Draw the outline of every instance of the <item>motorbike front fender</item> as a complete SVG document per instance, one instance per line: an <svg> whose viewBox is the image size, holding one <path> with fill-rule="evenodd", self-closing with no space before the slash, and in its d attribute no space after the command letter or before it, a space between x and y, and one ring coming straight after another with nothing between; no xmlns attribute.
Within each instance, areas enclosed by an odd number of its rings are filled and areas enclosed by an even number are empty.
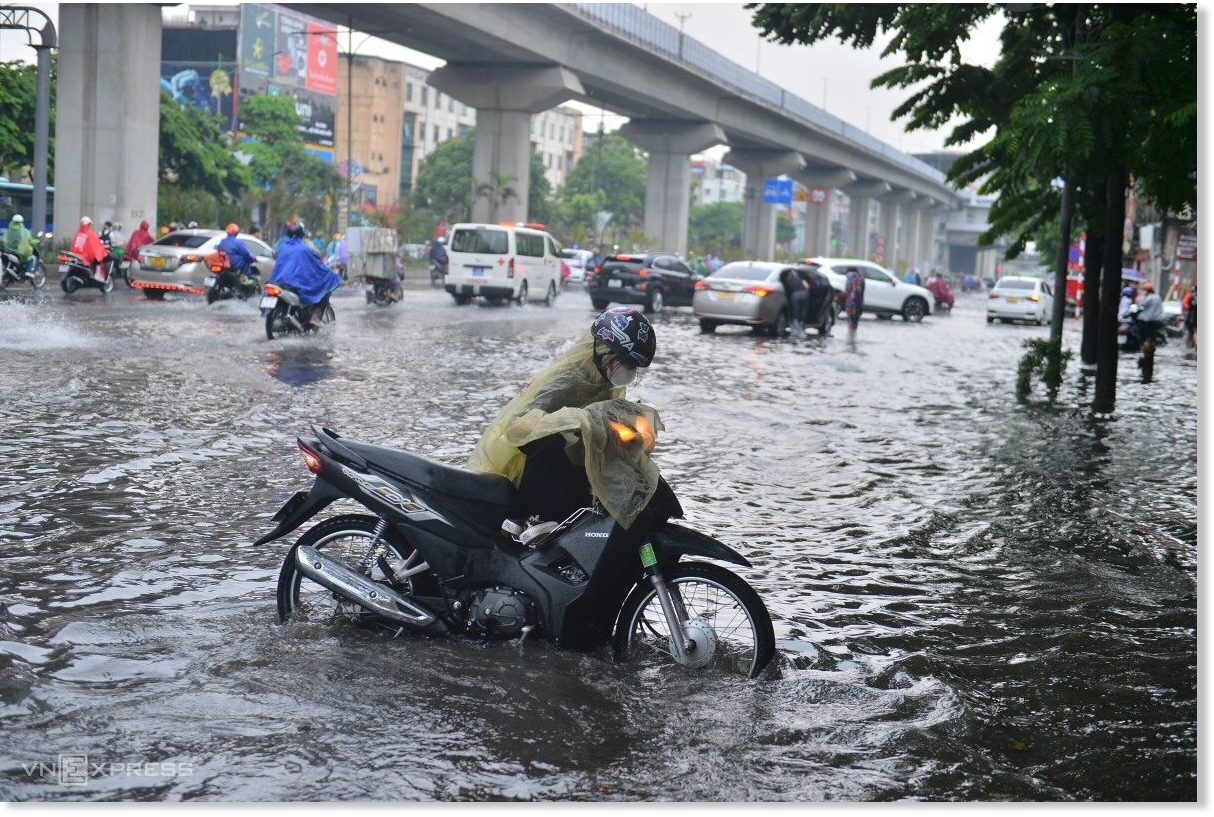
<svg viewBox="0 0 1214 817"><path fill-rule="evenodd" d="M254 546L260 546L286 535L294 531L334 501L345 496L338 489L321 479L317 479L310 490L301 500L297 500L298 495L287 502L275 517L278 523L274 530L254 542Z"/></svg>
<svg viewBox="0 0 1214 817"><path fill-rule="evenodd" d="M719 560L746 567L752 567L751 563L737 551L712 537L674 523L667 522L655 529L650 538L664 556L697 556Z"/></svg>

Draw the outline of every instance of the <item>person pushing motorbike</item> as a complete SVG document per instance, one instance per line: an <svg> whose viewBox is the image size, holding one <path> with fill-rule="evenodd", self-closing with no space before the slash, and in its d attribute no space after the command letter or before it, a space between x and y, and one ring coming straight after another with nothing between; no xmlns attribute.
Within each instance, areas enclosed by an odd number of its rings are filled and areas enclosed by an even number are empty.
<svg viewBox="0 0 1214 817"><path fill-rule="evenodd" d="M466 465L470 470L502 475L518 486L521 503L526 513L547 520L560 520L589 503L592 485L602 474L597 462L603 446L588 447L586 435L596 436L599 426L609 426L617 414L627 413L635 423L639 407L622 400L626 387L635 381L639 370L649 367L656 353L656 330L638 310L625 307L612 307L595 318L588 333L579 336L565 352L539 374L502 410L477 443ZM653 446L653 433L661 424L651 409L643 424L649 425L649 436L642 441L644 455ZM638 503L629 499L614 503L600 495L606 504L629 507L625 514L635 518ZM638 487L617 485L593 493L631 493ZM639 472L648 472L648 460L634 451L633 462ZM604 413L592 417L569 410L584 410L598 404ZM656 485L656 468L638 480ZM573 436L575 429L582 432L580 441Z"/></svg>

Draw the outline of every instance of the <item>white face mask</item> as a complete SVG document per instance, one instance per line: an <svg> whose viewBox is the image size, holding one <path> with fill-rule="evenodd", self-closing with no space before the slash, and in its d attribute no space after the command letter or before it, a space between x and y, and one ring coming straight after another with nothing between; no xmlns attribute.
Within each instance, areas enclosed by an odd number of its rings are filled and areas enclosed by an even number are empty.
<svg viewBox="0 0 1214 817"><path fill-rule="evenodd" d="M631 384L635 381L637 374L637 369L625 366L616 360L612 359L607 362L608 379L615 387L625 387Z"/></svg>

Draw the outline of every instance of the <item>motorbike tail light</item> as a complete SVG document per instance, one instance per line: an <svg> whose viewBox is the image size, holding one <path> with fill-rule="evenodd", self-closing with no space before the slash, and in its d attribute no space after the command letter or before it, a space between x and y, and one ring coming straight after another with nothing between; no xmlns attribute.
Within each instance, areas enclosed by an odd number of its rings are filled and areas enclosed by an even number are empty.
<svg viewBox="0 0 1214 817"><path fill-rule="evenodd" d="M600 266L595 266L593 269L593 273L596 275L601 275L603 271L602 267Z"/></svg>
<svg viewBox="0 0 1214 817"><path fill-rule="evenodd" d="M772 290L766 287L752 285L747 287L742 291L753 294L760 298L764 298L771 294Z"/></svg>
<svg viewBox="0 0 1214 817"><path fill-rule="evenodd" d="M710 290L711 286L704 281L696 281L694 287L695 290L698 291Z"/></svg>
<svg viewBox="0 0 1214 817"><path fill-rule="evenodd" d="M507 267L507 279L513 279L515 275L515 261L512 257L508 262Z"/></svg>
<svg viewBox="0 0 1214 817"><path fill-rule="evenodd" d="M264 294L268 296L277 297L281 291L279 287L275 285L271 284L267 284L264 288Z"/></svg>
<svg viewBox="0 0 1214 817"><path fill-rule="evenodd" d="M320 475L323 471L323 462L319 456L314 452L305 447L302 443L298 443L299 450L308 470L315 475Z"/></svg>
<svg viewBox="0 0 1214 817"><path fill-rule="evenodd" d="M57 256L57 263L64 264L68 263L68 260L66 256L61 254Z"/></svg>
<svg viewBox="0 0 1214 817"><path fill-rule="evenodd" d="M222 265L212 264L209 268L212 273L220 273L223 269Z"/></svg>

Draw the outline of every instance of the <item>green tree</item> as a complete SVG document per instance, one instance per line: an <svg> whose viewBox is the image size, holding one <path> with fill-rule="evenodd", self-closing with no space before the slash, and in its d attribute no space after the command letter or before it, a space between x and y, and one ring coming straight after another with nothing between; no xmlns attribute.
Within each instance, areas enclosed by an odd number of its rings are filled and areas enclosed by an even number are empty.
<svg viewBox="0 0 1214 817"><path fill-rule="evenodd" d="M689 245L701 254L714 253L722 258L735 258L740 247L743 228L743 205L739 202L718 202L708 204L691 206L689 224Z"/></svg>
<svg viewBox="0 0 1214 817"><path fill-rule="evenodd" d="M776 222L775 241L776 245L786 245L794 239L796 235L796 230L791 220L790 215L786 212L780 212L777 216Z"/></svg>
<svg viewBox="0 0 1214 817"><path fill-rule="evenodd" d="M181 107L174 103L168 94L161 93L159 140L159 177L162 182L170 184L181 190L203 192L218 200L233 200L239 198L252 183L251 175L232 153L219 119L191 105Z"/></svg>
<svg viewBox="0 0 1214 817"><path fill-rule="evenodd" d="M261 200L266 225L272 225L291 217L301 217L312 232L329 232L332 228L332 205L344 191L344 183L336 168L308 152L299 130L300 120L292 98L281 96L252 96L242 100L240 113L244 132L249 138L238 146L237 150L248 158L248 167L254 182L262 191Z"/></svg>
<svg viewBox="0 0 1214 817"><path fill-rule="evenodd" d="M958 185L977 183L983 193L998 194L982 244L988 245L1002 233L1013 237L1013 254L1048 226L1060 207L1053 179L1065 177L1076 189L1077 212L1090 231L1105 235L1108 251L1104 253L1096 343L1098 368L1094 407L1099 412L1113 411L1116 381L1116 296L1122 263L1120 221L1124 216L1124 192L1133 176L1161 210L1175 210L1196 202L1196 6L1176 4L1031 4L1005 16L999 58L991 67L964 62L960 47L975 26L1002 12L997 4L901 4L879 5L753 4L755 27L778 42L811 44L830 37L866 49L882 34L892 35L884 55L900 55L906 63L874 79L873 86L908 89L910 94L893 115L908 118L907 130L943 128L958 120L945 144L960 145L989 132L995 135L954 164L947 177Z"/></svg>
<svg viewBox="0 0 1214 817"><path fill-rule="evenodd" d="M568 176L560 192L560 202L563 212L577 195L600 196L600 209L612 213L607 230L617 237L626 235L630 226L643 216L646 180L646 163L638 149L621 136L600 132L593 146L583 154Z"/></svg>
<svg viewBox="0 0 1214 817"><path fill-rule="evenodd" d="M428 210L450 221L466 220L470 218L474 193L479 190L491 197L496 208L517 195L516 180L508 176L493 175L480 185L473 184L472 159L475 134L472 129L465 133L442 142L419 163L418 176L412 197L414 206ZM528 220L547 222L551 215L549 200L551 187L545 175L542 160L533 148L529 169Z"/></svg>
<svg viewBox="0 0 1214 817"><path fill-rule="evenodd" d="M0 174L16 179L18 172L28 167L29 175L23 179L31 184L34 147L37 71L35 65L11 61L0 63ZM55 57L51 59L48 177L53 179L56 106Z"/></svg>

